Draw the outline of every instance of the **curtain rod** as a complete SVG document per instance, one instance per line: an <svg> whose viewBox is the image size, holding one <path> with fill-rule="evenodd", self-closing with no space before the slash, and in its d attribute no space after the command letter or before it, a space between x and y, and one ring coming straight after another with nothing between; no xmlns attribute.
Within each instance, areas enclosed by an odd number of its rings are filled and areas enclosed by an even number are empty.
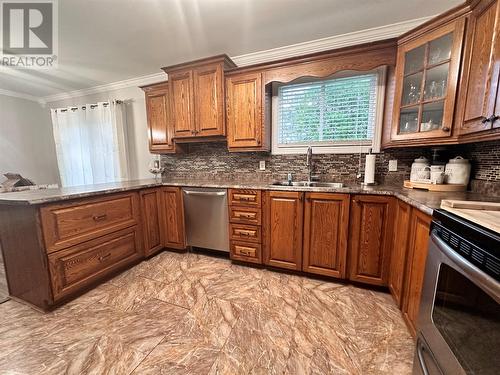
<svg viewBox="0 0 500 375"><path fill-rule="evenodd" d="M80 107L76 107L78 106L60 109L56 109L53 111L58 112L67 112L69 108L70 109L74 111L78 109L86 110L86 105ZM114 100L113 103L118 104L122 104L125 102L122 100ZM93 109L97 107L99 105L97 104L90 104L90 109ZM104 101L103 106L107 106L111 103L109 102L105 102Z"/></svg>

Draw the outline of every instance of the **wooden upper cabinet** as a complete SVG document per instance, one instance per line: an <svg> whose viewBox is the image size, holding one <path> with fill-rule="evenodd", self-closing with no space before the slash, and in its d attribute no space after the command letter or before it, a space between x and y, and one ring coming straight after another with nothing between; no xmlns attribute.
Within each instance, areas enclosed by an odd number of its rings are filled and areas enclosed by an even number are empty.
<svg viewBox="0 0 500 375"><path fill-rule="evenodd" d="M298 270L302 270L302 242L303 220L303 193L299 192L285 192L269 191L264 194L263 204L264 220L263 234L264 240L264 263L271 266L282 268Z"/></svg>
<svg viewBox="0 0 500 375"><path fill-rule="evenodd" d="M425 265L427 257L430 227L432 218L418 210L412 210L410 225L410 232L408 252L408 260L406 266L406 277L404 294L403 299L403 315L414 337L416 333L418 315L422 288L425 270Z"/></svg>
<svg viewBox="0 0 500 375"><path fill-rule="evenodd" d="M225 54L163 68L169 77L169 88L171 116L175 131L174 138L179 142L190 142L197 138L201 138L205 141L214 140L220 140L226 133L224 117L224 73L225 69L234 68L235 64Z"/></svg>
<svg viewBox="0 0 500 375"><path fill-rule="evenodd" d="M185 234L184 213L182 192L180 188L176 187L165 187L161 189L161 214L163 225L162 224L163 238L163 243L164 247L176 249L185 249L186 246L185 241Z"/></svg>
<svg viewBox="0 0 500 375"><path fill-rule="evenodd" d="M402 303L405 269L406 265L410 222L411 207L407 204L398 199L397 204L393 237L393 244L391 256L390 267L388 282L389 289L397 305L400 307Z"/></svg>
<svg viewBox="0 0 500 375"><path fill-rule="evenodd" d="M226 112L228 147L230 151L241 150L260 150L263 146L263 126L263 99L262 74L258 72L256 73L244 73L232 75L226 78Z"/></svg>
<svg viewBox="0 0 500 375"><path fill-rule="evenodd" d="M388 271L392 245L392 237L394 218L394 207L395 202L393 197L361 195L355 195L352 200L351 210L349 259L350 263L350 280L376 285L387 285Z"/></svg>
<svg viewBox="0 0 500 375"><path fill-rule="evenodd" d="M431 29L414 38L405 39L399 44L396 68L396 80L391 137L391 141L416 140L423 144L430 139L451 137L452 132L456 94L457 90L465 25L465 17L460 17L439 27Z"/></svg>
<svg viewBox="0 0 500 375"><path fill-rule="evenodd" d="M500 27L499 20L500 10L499 1L483 0L474 8L470 18L466 48L462 89L460 95L460 114L458 120L460 127L458 132L462 135L486 131L500 126L499 115L500 117L500 97L498 93L498 87L500 64Z"/></svg>
<svg viewBox="0 0 500 375"><path fill-rule="evenodd" d="M142 88L145 92L146 107L148 127L149 150L153 153L174 153L176 149L173 139L173 125L170 119L168 87L167 81L159 84L144 86Z"/></svg>
<svg viewBox="0 0 500 375"><path fill-rule="evenodd" d="M170 99L171 117L174 127L174 137L178 138L183 137L190 137L196 135L196 131L194 119L194 115L193 78L193 74L191 70L169 73L169 87Z"/></svg>
<svg viewBox="0 0 500 375"><path fill-rule="evenodd" d="M212 65L195 68L193 78L194 78L195 106L196 136L216 136L225 135L224 116L224 96L223 69L221 64Z"/></svg>
<svg viewBox="0 0 500 375"><path fill-rule="evenodd" d="M312 273L340 278L345 278L348 235L349 219L349 209L350 199L348 194L316 193L306 193L304 220L303 263L302 271Z"/></svg>

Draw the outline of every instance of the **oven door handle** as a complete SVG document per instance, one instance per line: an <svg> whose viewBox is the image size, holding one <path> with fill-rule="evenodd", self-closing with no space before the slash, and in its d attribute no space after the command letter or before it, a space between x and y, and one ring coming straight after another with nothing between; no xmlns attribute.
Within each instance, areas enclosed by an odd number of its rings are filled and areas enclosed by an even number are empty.
<svg viewBox="0 0 500 375"><path fill-rule="evenodd" d="M468 278L479 286L490 295L499 303L500 297L500 284L487 274L483 272L450 248L451 247L438 237L434 230L431 232L431 238L442 252L456 264L460 268L466 273Z"/></svg>
<svg viewBox="0 0 500 375"><path fill-rule="evenodd" d="M417 341L417 356L419 361L420 367L420 368L422 371L423 375L429 375L429 373L427 367L427 366L423 357L423 353L421 352L425 349L421 342L420 344L420 342Z"/></svg>

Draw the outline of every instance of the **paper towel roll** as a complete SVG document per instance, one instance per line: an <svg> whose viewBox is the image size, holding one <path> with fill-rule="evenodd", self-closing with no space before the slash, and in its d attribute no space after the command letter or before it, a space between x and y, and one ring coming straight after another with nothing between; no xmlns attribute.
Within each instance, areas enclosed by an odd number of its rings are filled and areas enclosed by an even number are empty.
<svg viewBox="0 0 500 375"><path fill-rule="evenodd" d="M366 157L365 162L365 166L364 183L367 184L371 184L375 183L375 167L376 155L372 154L367 154Z"/></svg>

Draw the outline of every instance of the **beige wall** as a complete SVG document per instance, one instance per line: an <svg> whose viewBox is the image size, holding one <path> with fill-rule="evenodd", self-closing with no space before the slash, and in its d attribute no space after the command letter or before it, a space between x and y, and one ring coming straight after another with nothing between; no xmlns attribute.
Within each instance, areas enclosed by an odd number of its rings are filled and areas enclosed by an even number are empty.
<svg viewBox="0 0 500 375"><path fill-rule="evenodd" d="M99 102L116 99L123 100L126 108L126 115L128 142L128 148L130 168L130 179L138 179L151 178L152 176L148 171L148 166L153 156L149 153L147 133L147 121L144 94L142 90L136 87L130 87L106 92L62 100L55 102L51 102L47 104L47 108L58 108Z"/></svg>
<svg viewBox="0 0 500 375"><path fill-rule="evenodd" d="M59 183L59 176L49 110L41 107L39 103L29 100L0 95L0 181L4 180L3 174L7 172L14 172L19 173L39 184Z"/></svg>

